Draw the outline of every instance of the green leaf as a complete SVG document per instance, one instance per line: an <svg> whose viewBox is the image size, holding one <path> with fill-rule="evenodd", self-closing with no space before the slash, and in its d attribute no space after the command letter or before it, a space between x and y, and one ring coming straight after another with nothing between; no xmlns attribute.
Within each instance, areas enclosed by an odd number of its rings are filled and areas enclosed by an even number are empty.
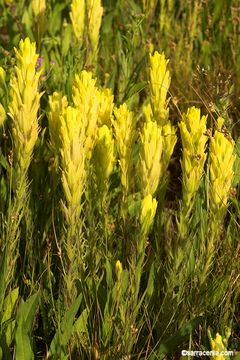
<svg viewBox="0 0 240 360"><path fill-rule="evenodd" d="M106 272L106 280L108 287L111 287L112 285L112 267L110 262L107 258L106 260L105 266Z"/></svg>
<svg viewBox="0 0 240 360"><path fill-rule="evenodd" d="M126 94L124 98L124 101L126 101L132 97L134 95L140 92L146 88L147 84L147 82L145 81L143 81L132 85L131 86Z"/></svg>
<svg viewBox="0 0 240 360"><path fill-rule="evenodd" d="M148 303L153 294L154 290L155 271L155 265L154 261L151 265L150 271L149 273L148 282L146 290L146 302Z"/></svg>
<svg viewBox="0 0 240 360"><path fill-rule="evenodd" d="M50 348L50 354L52 358L57 360L62 359L67 359L66 354L66 348L69 340L72 334L74 329L73 324L74 320L81 303L82 299L82 294L80 294L75 301L68 311L66 312L58 330L57 330L55 335L51 343Z"/></svg>
<svg viewBox="0 0 240 360"><path fill-rule="evenodd" d="M128 211L129 214L131 219L136 218L138 217L140 209L141 203L141 195L140 193L137 193L129 195L127 199Z"/></svg>
<svg viewBox="0 0 240 360"><path fill-rule="evenodd" d="M87 333L88 331L87 326L87 322L89 314L89 310L88 309L84 309L79 317L76 321L74 325L74 331L79 335L83 333Z"/></svg>
<svg viewBox="0 0 240 360"><path fill-rule="evenodd" d="M158 348L154 353L157 354L157 359L159 360L164 359L166 355L171 354L181 345L187 340L189 336L203 320L203 316L199 316L190 321L186 324L181 327L174 335L162 342L160 344ZM150 360L156 359L154 358L154 357L150 357Z"/></svg>
<svg viewBox="0 0 240 360"><path fill-rule="evenodd" d="M71 44L72 30L72 26L68 24L64 27L62 41L62 52L63 56L66 56L69 50Z"/></svg>
<svg viewBox="0 0 240 360"><path fill-rule="evenodd" d="M214 8L212 20L213 25L220 19L223 9L225 1L226 0L219 0L215 2L214 3Z"/></svg>
<svg viewBox="0 0 240 360"><path fill-rule="evenodd" d="M66 5L67 4L56 4L54 7L53 12L49 18L49 23L48 28L49 34L51 34L53 36L60 30L62 22L62 14L61 14Z"/></svg>
<svg viewBox="0 0 240 360"><path fill-rule="evenodd" d="M13 335L15 326L15 322L12 317L13 317L13 312L16 302L18 298L18 288L16 288L9 293L5 299L3 305L1 324L1 343L3 347L9 347L13 339Z"/></svg>
<svg viewBox="0 0 240 360"><path fill-rule="evenodd" d="M3 313L1 320L1 325L2 325L11 318L13 310L13 309L18 298L18 288L12 290L6 297L3 304L2 314Z"/></svg>
<svg viewBox="0 0 240 360"><path fill-rule="evenodd" d="M22 299L17 315L16 322L16 333L15 337L16 345L16 360L30 360L34 359L34 355L31 344L32 338L31 331L33 323L34 318L38 304L39 298L39 292L30 297L25 303Z"/></svg>

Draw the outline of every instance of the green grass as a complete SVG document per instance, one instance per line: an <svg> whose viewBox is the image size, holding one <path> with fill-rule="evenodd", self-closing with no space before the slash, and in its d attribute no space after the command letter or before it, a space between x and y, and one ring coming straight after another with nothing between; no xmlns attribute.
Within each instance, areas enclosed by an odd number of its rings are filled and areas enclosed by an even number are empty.
<svg viewBox="0 0 240 360"><path fill-rule="evenodd" d="M0 360L55 359L145 359L154 360L179 357L182 349L197 350L210 350L208 334L210 328L214 335L218 332L224 337L229 327L231 331L227 349L240 352L239 259L240 208L239 203L240 161L239 125L240 115L239 89L240 81L240 23L238 17L239 4L237 0L181 1L169 0L149 1L103 0L104 12L100 34L99 50L97 59L92 56L89 38L86 32L83 47L75 41L69 15L71 1L47 1L45 28L40 32L28 1L15 2L0 0L0 64L6 72L7 89L0 85L0 101L8 112L9 96L9 78L14 70L15 58L13 47L18 47L20 39L27 37L36 42L39 55L43 58L40 88L44 93L41 99L39 124L40 131L27 177L16 192L12 184L14 165L13 142L10 116L0 129ZM208 128L214 128L217 117L222 116L236 143L236 157L232 194L227 212L221 225L210 271L205 275L204 268L208 256L206 246L209 235L209 176L207 167L193 206L184 239L179 240L179 221L181 209L181 165L182 146L179 135L165 180L161 183L155 196L158 204L154 222L146 235L142 233L140 220L141 196L136 175L131 178L131 189L123 197L119 165L116 161L109 181L106 200L99 199L94 178L94 163L89 162L81 212L71 241L77 243L73 275L70 264L66 265L64 247L68 234L68 226L62 210L64 195L61 178L60 154L54 152L51 146L47 114L49 110L48 97L55 91L62 91L72 105L72 85L74 74L84 69L92 71L99 87L109 87L113 92L115 105L119 106L125 101L134 114L138 134L143 125L142 105L149 99L149 52L152 48L166 54L172 79L169 93L170 121L176 126L187 108L194 105L201 108L202 114L208 114ZM72 297L66 296L66 271L74 280L74 291ZM133 165L135 170L139 151L139 136L132 147Z"/></svg>

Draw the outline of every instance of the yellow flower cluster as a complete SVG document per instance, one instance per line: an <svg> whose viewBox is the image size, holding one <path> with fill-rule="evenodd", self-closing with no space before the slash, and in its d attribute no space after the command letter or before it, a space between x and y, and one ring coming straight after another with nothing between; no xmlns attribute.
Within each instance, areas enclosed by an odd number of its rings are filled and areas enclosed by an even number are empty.
<svg viewBox="0 0 240 360"><path fill-rule="evenodd" d="M150 53L150 98L152 110L154 118L160 126L165 125L168 121L169 112L168 105L169 100L167 99L167 95L169 88L171 80L169 72L167 69L168 60L166 60L164 53L159 54L156 50L152 56Z"/></svg>
<svg viewBox="0 0 240 360"><path fill-rule="evenodd" d="M94 170L96 177L96 181L99 192L99 195L104 194L107 190L108 184L107 184L109 177L113 171L114 159L114 141L111 127L110 129L105 125L104 125L98 129L98 134L96 144L93 153L93 158Z"/></svg>
<svg viewBox="0 0 240 360"><path fill-rule="evenodd" d="M144 196L149 195L149 194L154 195L158 187L160 178L161 170L161 160L163 145L161 130L155 121L150 121L145 123L142 133L140 135L141 142L140 147L139 173L140 187L142 192Z"/></svg>
<svg viewBox="0 0 240 360"><path fill-rule="evenodd" d="M221 219L224 214L226 210L228 197L229 197L229 192L234 174L233 170L233 166L235 159L235 155L233 154L235 145L234 141L221 131L221 127L223 122L223 118L218 118L218 130L215 131L214 135L211 139L210 144L209 169L210 173L210 208L216 219L218 218Z"/></svg>
<svg viewBox="0 0 240 360"><path fill-rule="evenodd" d="M36 53L36 48L35 43L31 43L29 37L24 40L21 40L19 44L19 50L15 49L16 59L15 73L11 76L10 85L10 96L11 100L9 106L9 114L12 119L13 126L14 156L16 174L15 181L17 181L18 177L25 173L29 166L34 146L38 136L38 121L37 113L39 108L40 98L42 94L38 91L40 72L36 72L35 68L38 57Z"/></svg>
<svg viewBox="0 0 240 360"><path fill-rule="evenodd" d="M72 0L71 6L70 17L72 24L74 33L78 42L82 44L83 40L84 32L87 25L87 31L91 45L93 54L96 55L98 50L99 36L103 13L103 8L101 4L101 0ZM86 25L86 21L87 19L87 23Z"/></svg>
<svg viewBox="0 0 240 360"><path fill-rule="evenodd" d="M96 141L97 129L98 114L99 110L98 91L97 87L95 86L96 80L92 78L92 73L84 70L80 74L75 76L73 87L73 101L76 108L79 109L83 117L83 126L85 130L85 146L87 159L91 159L92 150Z"/></svg>
<svg viewBox="0 0 240 360"><path fill-rule="evenodd" d="M99 35L101 24L103 13L103 8L101 4L101 0L87 0L88 18L88 28L93 54L95 55L97 54L99 38Z"/></svg>
<svg viewBox="0 0 240 360"><path fill-rule="evenodd" d="M55 154L59 154L60 152L61 145L59 136L60 132L60 120L59 122L60 117L65 111L68 105L68 102L66 96L62 96L62 94L58 92L54 92L53 94L49 96L49 103L50 111L48 114L49 128L49 132L51 141L52 149Z"/></svg>
<svg viewBox="0 0 240 360"><path fill-rule="evenodd" d="M35 17L38 17L45 12L46 8L46 1L44 0L32 0L31 3L31 4Z"/></svg>
<svg viewBox="0 0 240 360"><path fill-rule="evenodd" d="M83 119L80 110L72 107L68 106L64 112L60 116L60 130L61 152L62 174L62 179L63 187L68 206L64 208L66 217L69 223L76 220L80 213L80 204L84 186L85 176L85 163L84 134Z"/></svg>
<svg viewBox="0 0 240 360"><path fill-rule="evenodd" d="M84 31L85 25L85 8L86 8L85 4L85 0L72 0L71 7L70 17L72 24L74 33L78 42L81 44L83 40Z"/></svg>
<svg viewBox="0 0 240 360"><path fill-rule="evenodd" d="M33 12L33 14L35 19L35 23L37 35L38 42L41 38L46 28L46 18L45 14L46 10L46 1L44 0L31 0L31 5Z"/></svg>
<svg viewBox="0 0 240 360"><path fill-rule="evenodd" d="M67 202L67 206L64 206L65 215L69 223L76 220L80 213L81 203L81 199L85 184L86 172L89 171L90 160L92 156L93 171L95 175L96 183L100 197L107 193L108 185L108 179L113 169L114 161L114 143L111 120L113 107L113 95L109 89L98 89L96 86L96 81L93 77L91 72L83 71L75 75L72 92L74 107L68 106L67 98L60 93L54 92L49 98L50 111L48 115L50 136L52 149L55 155L60 155L60 160L62 172L62 180L64 192Z"/></svg>
<svg viewBox="0 0 240 360"><path fill-rule="evenodd" d="M124 189L125 189L125 193L128 193L131 187L132 180L133 160L132 161L133 155L133 146L135 138L135 122L134 118L133 113L129 111L125 103L114 110L115 119L113 124L115 131L116 145L119 157L119 161L121 174L121 183Z"/></svg>
<svg viewBox="0 0 240 360"><path fill-rule="evenodd" d="M161 164L161 172L158 178L158 182L166 176L166 171L175 145L177 140L176 134L176 130L171 124L168 118L169 116L169 112L167 94L168 93L171 80L169 70L167 70L168 60L166 60L164 53L160 54L156 50L153 55L149 54L150 60L150 102L143 106L143 112L147 123L150 122L155 121L160 129L162 140L162 153L160 158Z"/></svg>
<svg viewBox="0 0 240 360"><path fill-rule="evenodd" d="M176 133L176 129L173 127L168 119L169 113L167 94L169 89L171 78L168 70L167 69L168 60L166 60L164 53L160 54L156 50L153 55L149 54L150 64L150 72L149 76L150 80L150 102L143 106L143 110L145 121L143 128L140 134L140 153L138 165L140 189L144 197L143 201L148 198L148 206L151 202L151 209L155 217L156 205L156 199L150 200L157 190L161 180L166 177L166 171L175 145L177 140ZM150 6L146 2L144 6Z"/></svg>
<svg viewBox="0 0 240 360"><path fill-rule="evenodd" d="M112 93L110 89L106 88L107 89L100 89L97 93L97 95L99 103L98 124L99 126L106 125L110 128L111 128L112 124L111 120L112 116L112 113L114 105L114 98Z"/></svg>
<svg viewBox="0 0 240 360"><path fill-rule="evenodd" d="M206 149L207 136L205 135L206 129L206 116L201 117L200 113L200 109L193 107L188 109L187 113L183 115L182 119L179 125L183 149L183 154L181 162L182 171L183 211L186 214L191 208L191 204L196 192L198 189L203 173L204 165L206 158L205 147Z"/></svg>
<svg viewBox="0 0 240 360"><path fill-rule="evenodd" d="M221 353L222 352L227 351L227 349L224 343L222 336L218 333L217 332L215 339L212 339L210 336L210 342L211 350L214 351ZM225 360L229 358L223 355L214 355L210 358L217 360Z"/></svg>

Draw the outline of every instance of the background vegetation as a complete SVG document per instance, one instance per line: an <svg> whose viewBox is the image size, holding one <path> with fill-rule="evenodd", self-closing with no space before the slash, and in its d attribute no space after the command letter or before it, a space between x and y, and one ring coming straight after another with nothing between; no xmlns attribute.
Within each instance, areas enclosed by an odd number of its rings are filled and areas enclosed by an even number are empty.
<svg viewBox="0 0 240 360"><path fill-rule="evenodd" d="M233 350L238 360L240 347L239 217L240 148L239 131L240 107L240 6L238 0L124 0L48 1L0 0L0 286L0 359L148 359L179 358L182 350ZM29 41L36 43L36 51Z"/></svg>

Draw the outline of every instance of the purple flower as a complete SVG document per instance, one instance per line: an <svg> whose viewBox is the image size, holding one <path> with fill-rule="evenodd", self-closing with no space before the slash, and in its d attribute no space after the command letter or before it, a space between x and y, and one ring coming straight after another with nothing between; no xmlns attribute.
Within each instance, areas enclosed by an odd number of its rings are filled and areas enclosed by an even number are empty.
<svg viewBox="0 0 240 360"><path fill-rule="evenodd" d="M38 57L35 68L37 70L39 70L41 67L43 59L42 57Z"/></svg>

